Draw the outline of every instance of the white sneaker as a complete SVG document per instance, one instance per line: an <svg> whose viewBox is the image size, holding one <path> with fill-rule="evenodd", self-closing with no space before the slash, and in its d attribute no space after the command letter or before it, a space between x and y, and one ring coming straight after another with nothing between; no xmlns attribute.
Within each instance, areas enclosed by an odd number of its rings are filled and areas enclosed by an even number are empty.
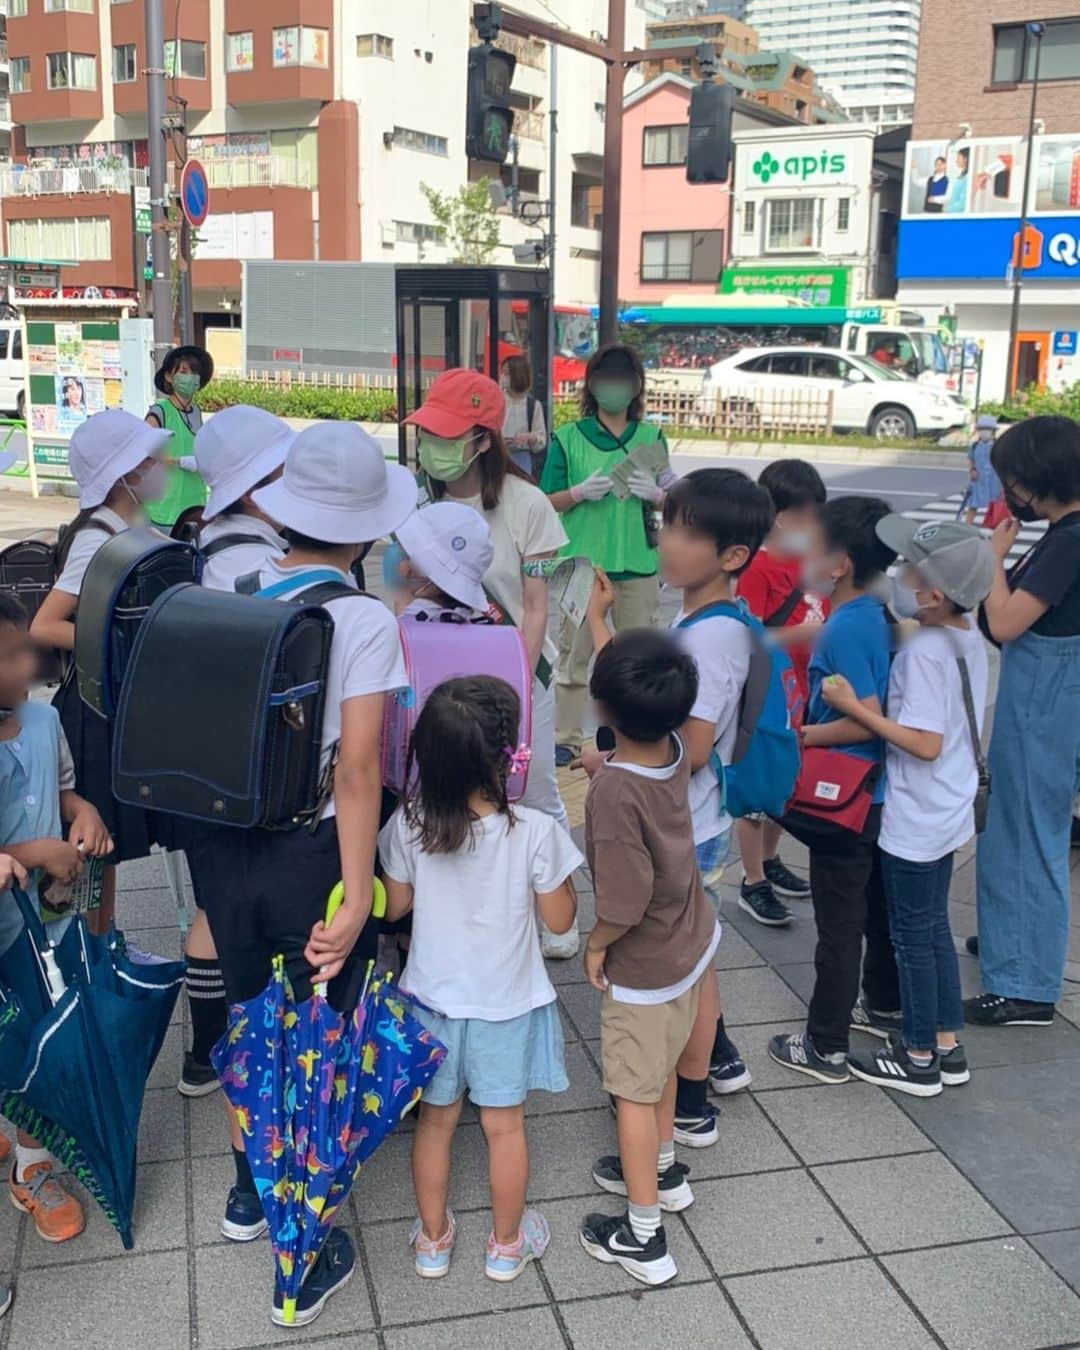
<svg viewBox="0 0 1080 1350"><path fill-rule="evenodd" d="M555 934L541 923L541 940L542 954L545 959L558 960L568 960L574 958L578 953L580 945L580 936L576 918L569 931L562 934Z"/></svg>

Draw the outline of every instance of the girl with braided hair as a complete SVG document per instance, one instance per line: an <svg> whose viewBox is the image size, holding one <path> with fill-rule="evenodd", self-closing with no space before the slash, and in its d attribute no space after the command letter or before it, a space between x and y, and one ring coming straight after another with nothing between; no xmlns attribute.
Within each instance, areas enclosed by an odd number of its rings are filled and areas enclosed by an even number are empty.
<svg viewBox="0 0 1080 1350"><path fill-rule="evenodd" d="M568 834L548 813L508 802L507 781L529 751L519 745L520 706L516 692L500 678L481 676L448 680L430 694L418 718L409 755L418 770L417 787L382 830L379 842L391 920L413 911L412 941L400 985L421 1005L418 1015L449 1052L425 1091L413 1144L412 1169L419 1213L412 1234L417 1274L428 1279L447 1274L455 1235L455 1219L447 1207L452 1140L466 1092L478 1110L488 1146L493 1222L486 1249L486 1274L495 1281L512 1281L549 1243L547 1221L525 1204L529 1168L523 1105L530 1090L566 1091L563 1039L553 989L540 952L539 919L556 934L568 931L577 916L571 875L584 860Z"/></svg>

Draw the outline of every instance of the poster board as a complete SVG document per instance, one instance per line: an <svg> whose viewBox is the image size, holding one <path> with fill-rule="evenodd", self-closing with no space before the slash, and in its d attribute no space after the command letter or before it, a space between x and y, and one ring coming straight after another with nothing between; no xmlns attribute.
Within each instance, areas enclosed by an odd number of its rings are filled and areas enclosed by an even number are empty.
<svg viewBox="0 0 1080 1350"><path fill-rule="evenodd" d="M74 430L96 412L122 406L123 394L119 321L29 320L24 322L23 344L27 368L26 409L28 460L32 490L36 497L40 480L71 481L67 448Z"/></svg>

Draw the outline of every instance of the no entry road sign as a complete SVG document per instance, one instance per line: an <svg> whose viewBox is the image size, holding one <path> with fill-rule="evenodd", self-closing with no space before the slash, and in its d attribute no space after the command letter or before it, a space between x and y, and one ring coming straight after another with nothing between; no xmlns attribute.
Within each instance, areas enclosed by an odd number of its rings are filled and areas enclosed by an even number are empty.
<svg viewBox="0 0 1080 1350"><path fill-rule="evenodd" d="M179 197L182 211L191 227L197 229L202 226L207 217L209 209L209 188L206 173L202 166L197 160L189 159L184 166L181 177Z"/></svg>

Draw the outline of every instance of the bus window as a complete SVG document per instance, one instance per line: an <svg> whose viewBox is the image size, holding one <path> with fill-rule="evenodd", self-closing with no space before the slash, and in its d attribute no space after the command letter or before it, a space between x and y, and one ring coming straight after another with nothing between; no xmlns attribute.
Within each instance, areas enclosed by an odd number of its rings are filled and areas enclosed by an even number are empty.
<svg viewBox="0 0 1080 1350"><path fill-rule="evenodd" d="M867 351L871 358L888 369L917 376L922 367L918 356L910 338L906 333L887 330L873 330L867 333Z"/></svg>
<svg viewBox="0 0 1080 1350"><path fill-rule="evenodd" d="M917 349L921 371L931 371L937 374L946 374L948 370L948 357L937 335L928 331L913 333L911 337Z"/></svg>

